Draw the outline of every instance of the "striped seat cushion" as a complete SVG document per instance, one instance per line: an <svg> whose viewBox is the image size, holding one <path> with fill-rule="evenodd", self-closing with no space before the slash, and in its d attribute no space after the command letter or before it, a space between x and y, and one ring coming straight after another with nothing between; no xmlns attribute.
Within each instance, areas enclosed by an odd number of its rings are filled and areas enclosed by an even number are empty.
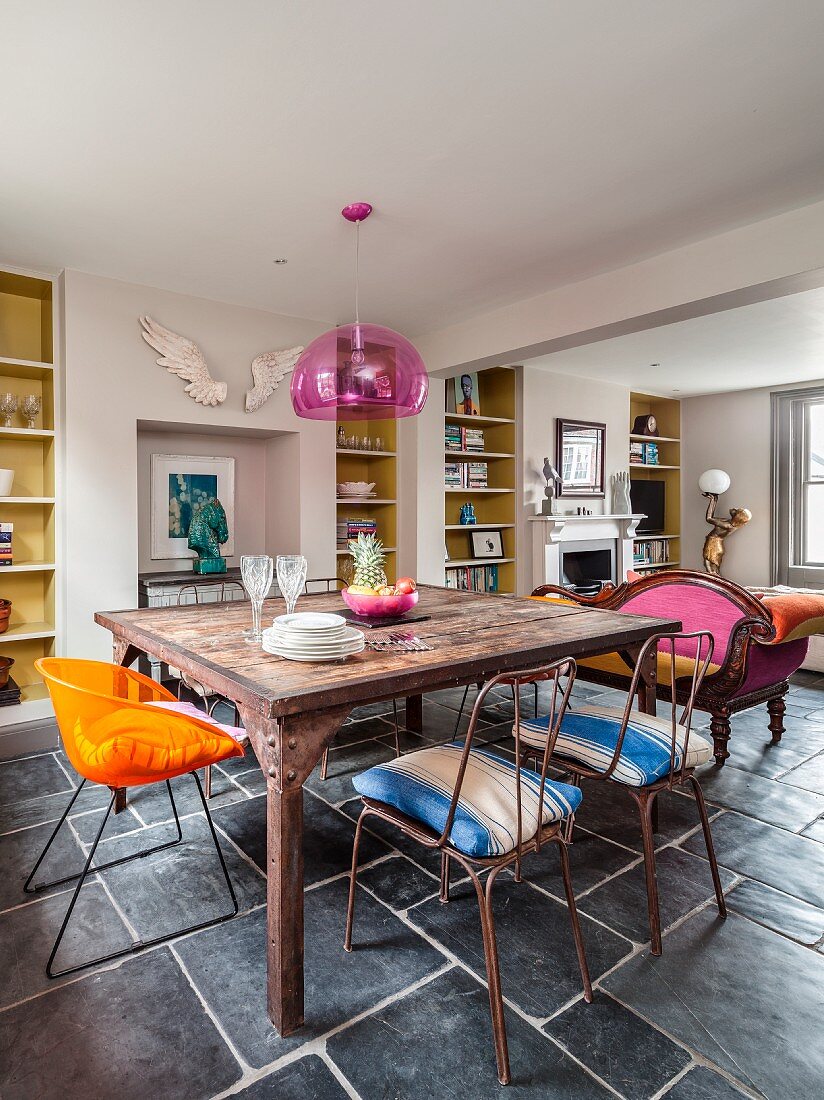
<svg viewBox="0 0 824 1100"><path fill-rule="evenodd" d="M605 771L612 759L623 719L624 708L589 705L566 711L555 747L555 753L571 761L577 761L594 770ZM643 787L667 776L670 770L672 727L669 719L633 712L623 741L621 755L611 778L628 786ZM521 741L542 750L546 742L548 717L520 720ZM711 744L694 731L690 731L686 767L693 768L709 760L713 752ZM675 766L679 769L686 736L686 727L677 724Z"/></svg>
<svg viewBox="0 0 824 1100"><path fill-rule="evenodd" d="M481 858L502 855L512 851L517 845L516 772L514 764L489 752L471 750L449 839L454 847L469 856ZM462 744L451 744L418 751L376 766L354 778L354 786L361 795L388 804L439 833L444 829L461 759ZM579 788L546 779L542 815L543 825L562 820L575 811L582 797ZM521 771L522 842L530 840L536 834L540 777L528 768Z"/></svg>

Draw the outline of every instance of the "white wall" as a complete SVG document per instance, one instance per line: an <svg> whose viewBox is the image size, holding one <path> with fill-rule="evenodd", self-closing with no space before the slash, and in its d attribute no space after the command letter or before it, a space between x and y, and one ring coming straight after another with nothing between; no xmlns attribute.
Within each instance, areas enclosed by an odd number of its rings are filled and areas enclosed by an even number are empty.
<svg viewBox="0 0 824 1100"><path fill-rule="evenodd" d="M518 590L520 594L527 594L534 586L531 574L533 525L527 522L527 516L539 513L544 496L545 481L541 469L546 456L556 465L556 418L577 419L605 423L607 427L605 463L606 498L597 500L563 496L556 501L558 512L575 512L578 506L584 506L596 513L611 512L609 477L615 472L628 469L629 390L625 387L555 374L542 369L523 367L523 493L519 519Z"/></svg>
<svg viewBox="0 0 824 1100"><path fill-rule="evenodd" d="M298 419L292 409L286 380L261 410L251 416L243 411L244 393L251 385L250 361L264 351L308 342L329 326L319 322L282 316L69 271L64 274L64 357L65 385L64 534L66 651L74 656L110 656L110 637L92 622L94 611L135 606L139 563L137 421L165 421L189 426L194 434L215 428L258 428L295 433L277 465L282 487L275 478L260 489L267 506L267 550L281 550L279 532L288 533L289 549L297 549L288 527L295 524L300 550L308 556L311 575L334 574L335 466L334 425ZM142 340L138 319L141 313L194 340L205 355L213 377L229 382L228 400L219 408L203 408L185 395L183 382L156 364L157 354ZM278 523L277 499L287 501Z"/></svg>

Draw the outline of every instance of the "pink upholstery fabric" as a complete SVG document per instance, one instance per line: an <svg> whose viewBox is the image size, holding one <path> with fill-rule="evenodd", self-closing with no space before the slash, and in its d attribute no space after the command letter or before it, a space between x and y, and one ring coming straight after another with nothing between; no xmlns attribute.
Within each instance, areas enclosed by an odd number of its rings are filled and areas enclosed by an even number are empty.
<svg viewBox="0 0 824 1100"><path fill-rule="evenodd" d="M620 612L656 616L665 615L682 620L683 631L711 630L715 642L713 664L723 664L726 657L730 636L736 623L743 617L741 610L724 593L685 583L672 583L643 591L627 600L620 608ZM687 656L695 656L694 644L682 643L676 646L676 651Z"/></svg>

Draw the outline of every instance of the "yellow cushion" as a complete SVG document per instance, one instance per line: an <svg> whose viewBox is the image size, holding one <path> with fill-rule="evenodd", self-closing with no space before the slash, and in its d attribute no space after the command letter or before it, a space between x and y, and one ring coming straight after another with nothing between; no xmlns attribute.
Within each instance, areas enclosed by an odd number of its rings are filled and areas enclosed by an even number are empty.
<svg viewBox="0 0 824 1100"><path fill-rule="evenodd" d="M577 663L579 667L596 669L605 672L631 678L632 672L618 652L595 657L578 659ZM657 661L657 673L659 682L670 683L671 658L669 653L659 653ZM687 656L676 655L675 661L676 665L675 670L676 678L692 676L694 665L694 659ZM719 671L720 665L710 663L707 670L707 676Z"/></svg>

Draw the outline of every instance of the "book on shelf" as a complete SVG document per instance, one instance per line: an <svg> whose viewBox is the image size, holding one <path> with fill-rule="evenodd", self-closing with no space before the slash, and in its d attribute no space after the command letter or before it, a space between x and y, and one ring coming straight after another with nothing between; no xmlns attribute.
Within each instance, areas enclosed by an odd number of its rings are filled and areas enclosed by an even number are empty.
<svg viewBox="0 0 824 1100"><path fill-rule="evenodd" d="M631 442L629 458L630 464L644 464L644 444L639 442Z"/></svg>
<svg viewBox="0 0 824 1100"><path fill-rule="evenodd" d="M13 551L12 547L13 531L13 523L0 523L0 567L9 566L13 565Z"/></svg>
<svg viewBox="0 0 824 1100"><path fill-rule="evenodd" d="M337 522L336 529L338 548L346 548L350 540L355 541L360 533L367 535L377 533L377 524L376 520L356 519L345 519Z"/></svg>
<svg viewBox="0 0 824 1100"><path fill-rule="evenodd" d="M659 451L657 443L645 443L642 445L644 449L643 456L644 465L659 465Z"/></svg>
<svg viewBox="0 0 824 1100"><path fill-rule="evenodd" d="M466 428L459 425L446 424L444 430L445 450L483 453L485 448L484 433L482 429Z"/></svg>
<svg viewBox="0 0 824 1100"><path fill-rule="evenodd" d="M459 590L490 593L498 593L498 566L493 564L484 566L470 566L448 567L445 572L445 587Z"/></svg>
<svg viewBox="0 0 824 1100"><path fill-rule="evenodd" d="M488 462L470 462L468 463L445 463L444 472L445 488L488 488Z"/></svg>
<svg viewBox="0 0 824 1100"><path fill-rule="evenodd" d="M633 561L635 566L643 566L665 564L669 562L669 539L650 539L633 542Z"/></svg>

